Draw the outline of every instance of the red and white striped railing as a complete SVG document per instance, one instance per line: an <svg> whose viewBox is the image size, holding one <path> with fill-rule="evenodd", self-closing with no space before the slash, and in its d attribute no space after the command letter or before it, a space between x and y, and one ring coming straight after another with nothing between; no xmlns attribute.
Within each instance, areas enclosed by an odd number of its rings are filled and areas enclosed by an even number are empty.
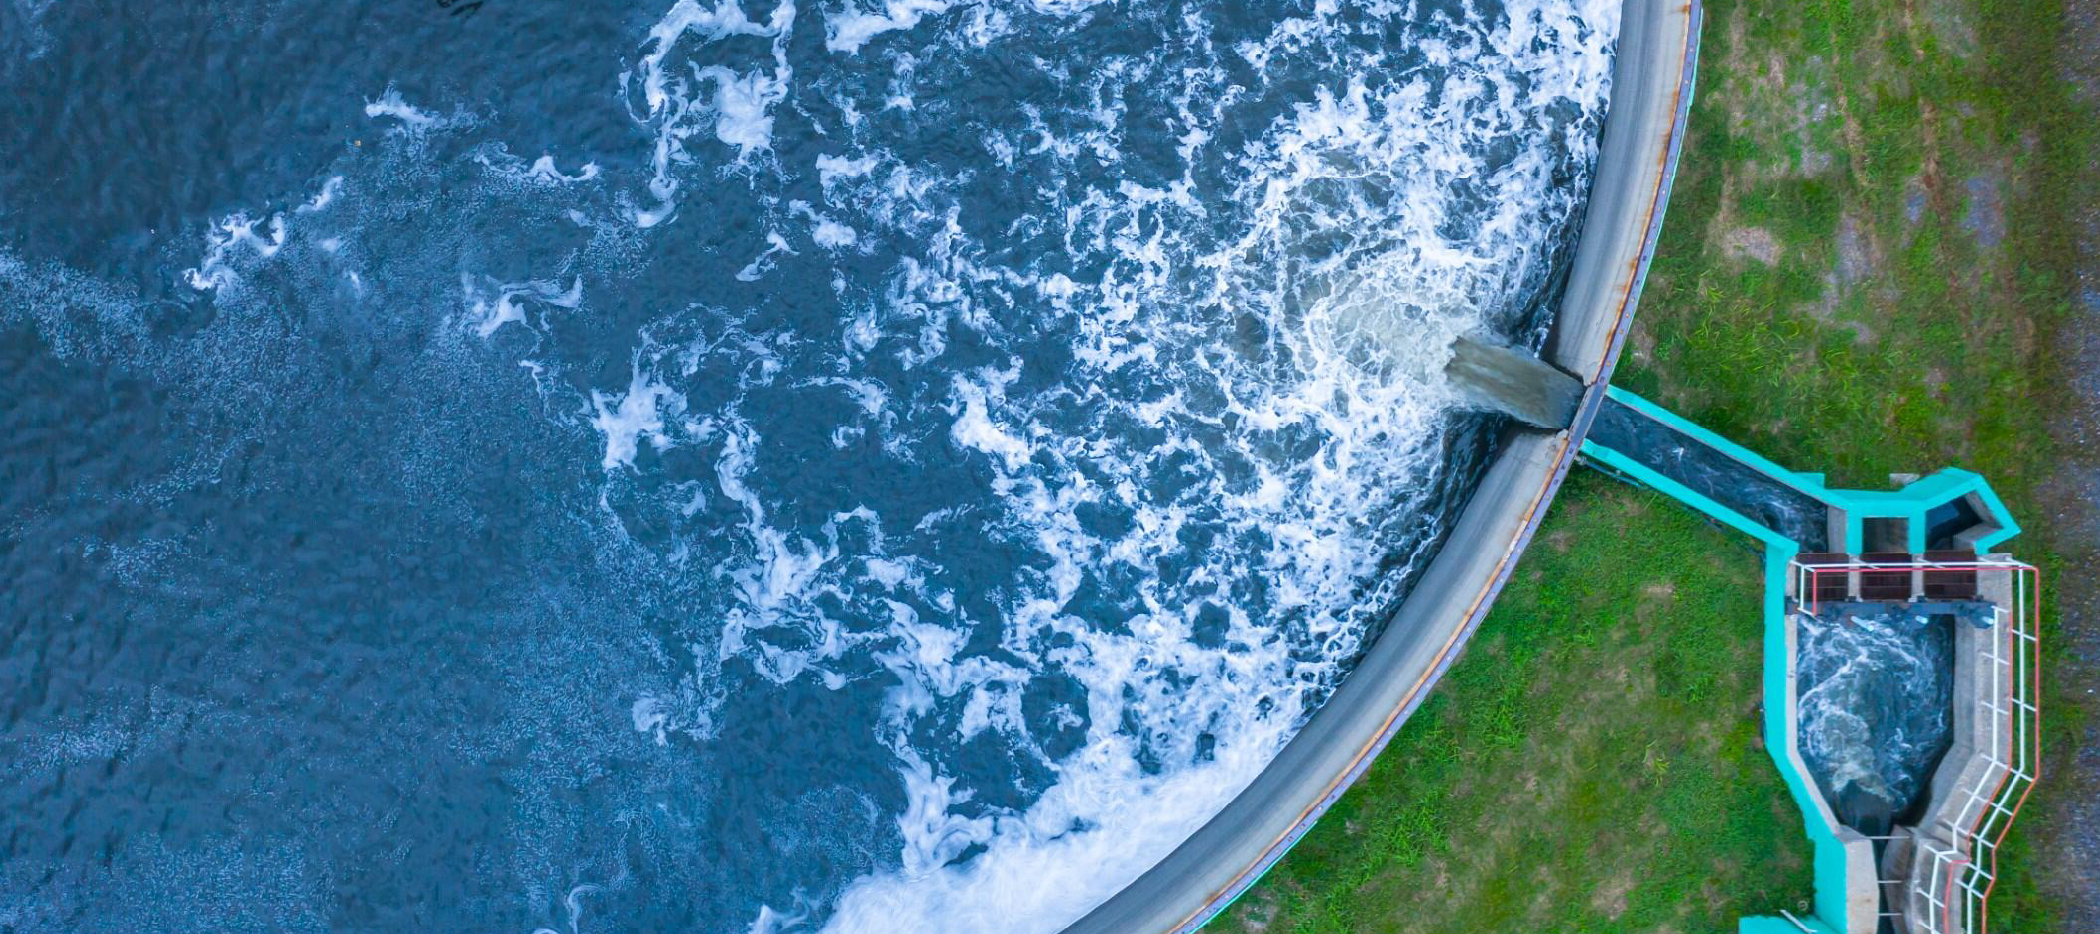
<svg viewBox="0 0 2100 934"><path fill-rule="evenodd" d="M2041 597L2040 575L2036 567L2002 556L1982 556L1966 561L1861 562L1794 564L1794 594L1803 610L1813 615L1819 608L1817 581L1824 575L1860 572L1957 571L2007 575L2003 589L1993 587L1991 633L1975 659L1975 676L1989 688L1973 710L1983 720L1973 735L1977 742L1970 765L1981 763L1981 769L1966 769L1962 785L1928 815L1929 826L1918 828L1902 914L1912 934L1985 934L1988 927L1988 899L1997 879L1997 854L2006 834L2037 778L2040 755L2039 708L2040 685L2038 621Z"/></svg>

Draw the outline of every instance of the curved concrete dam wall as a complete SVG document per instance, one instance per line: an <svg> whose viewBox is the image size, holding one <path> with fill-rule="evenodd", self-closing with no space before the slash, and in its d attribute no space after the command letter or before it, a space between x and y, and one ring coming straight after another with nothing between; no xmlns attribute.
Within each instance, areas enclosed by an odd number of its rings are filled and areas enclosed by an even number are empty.
<svg viewBox="0 0 2100 934"><path fill-rule="evenodd" d="M1628 330L1660 227L1692 92L1700 14L1698 0L1624 0L1606 121L1586 213L1567 283L1543 357L1582 379L1585 388L1571 428L1556 432L1510 430L1443 547L1351 675L1246 790L1162 861L1064 932L1068 934L1182 934L1201 926L1244 891L1286 852L1365 770L1455 657L1480 622L1544 515L1600 405Z"/></svg>

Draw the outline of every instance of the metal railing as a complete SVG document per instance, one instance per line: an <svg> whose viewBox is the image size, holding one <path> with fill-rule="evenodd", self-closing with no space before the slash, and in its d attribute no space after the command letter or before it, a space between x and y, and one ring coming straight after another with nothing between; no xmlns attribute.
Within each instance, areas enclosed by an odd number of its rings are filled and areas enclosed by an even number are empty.
<svg viewBox="0 0 2100 934"><path fill-rule="evenodd" d="M1997 854L2007 832L2037 778L2040 757L2038 640L2036 627L2042 593L2038 568L2003 556L1983 556L1971 561L1918 561L1908 564L1852 562L1793 566L1797 604L1812 616L1818 607L1816 581L1821 574L1912 570L1967 571L2008 574L2007 599L1992 599L1991 633L1975 661L1975 678L1988 680L1987 700L1974 708L1986 723L1974 733L1978 741L1972 763L1984 766L1952 791L1946 802L1932 813L1932 826L1917 828L1903 914L1912 934L1985 934L1988 928L1988 899L1997 876Z"/></svg>

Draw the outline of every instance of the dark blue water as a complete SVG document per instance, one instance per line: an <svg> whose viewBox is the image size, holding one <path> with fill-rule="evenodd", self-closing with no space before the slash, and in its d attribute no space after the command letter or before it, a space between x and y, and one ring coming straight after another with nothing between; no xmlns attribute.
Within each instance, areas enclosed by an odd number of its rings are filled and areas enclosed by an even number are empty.
<svg viewBox="0 0 2100 934"><path fill-rule="evenodd" d="M1623 454L1696 492L1799 544L1803 551L1818 552L1827 546L1828 507L1824 503L1616 399L1607 399L1598 411L1588 437L1602 445Z"/></svg>
<svg viewBox="0 0 2100 934"><path fill-rule="evenodd" d="M1955 619L1950 616L1918 616L1900 608L1881 612L1826 613L1829 619L1800 615L1799 665L1799 714L1803 760L1841 821L1870 835L1886 835L1892 823L1915 821L1934 770L1951 746Z"/></svg>
<svg viewBox="0 0 2100 934"><path fill-rule="evenodd" d="M1616 3L908 3L586 4L525 0L132 3L0 1L0 847L0 931L1055 931L1143 870L1243 787L1326 694L1429 555L1470 487L1495 426L1464 414L1439 375L1450 336L1474 330L1537 342L1593 159Z"/></svg>

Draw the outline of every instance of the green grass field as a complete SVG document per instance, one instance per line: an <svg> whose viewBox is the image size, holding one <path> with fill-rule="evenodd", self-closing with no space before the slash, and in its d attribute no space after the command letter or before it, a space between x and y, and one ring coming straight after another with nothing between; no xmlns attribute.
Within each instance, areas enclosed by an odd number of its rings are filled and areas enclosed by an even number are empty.
<svg viewBox="0 0 2100 934"><path fill-rule="evenodd" d="M1264 881L1215 926L1220 930L1290 932L1720 930L1741 913L1798 909L1808 895L1808 856L1791 803L1759 739L1760 555L1745 541L1707 525L1662 496L1578 473L1466 654L1367 774Z"/></svg>
<svg viewBox="0 0 2100 934"><path fill-rule="evenodd" d="M1890 474L1958 465L1985 473L2018 517L2053 515L2051 410L2067 403L2054 335L2069 319L2074 253L2071 211L2096 197L2087 168L2096 122L2073 106L2057 67L2058 0L1913 0L1873 4L1828 0L1757 5L1710 0L1691 124L1660 246L1618 382L1791 467L1829 472L1832 482L1882 489ZM1798 818L1758 740L1758 579L1749 540L1710 528L1661 498L1578 472L1471 647L1371 771L1276 869L1213 926L1219 931L1733 931L1736 916L1801 906L1808 895L1807 854ZM2010 842L1992 912L1994 930L2056 930L2045 865L2051 798L2043 783ZM2091 559L2086 544L2054 540L2042 521L2012 547L2050 573ZM2052 761L2062 763L2093 701L2057 691L2047 697Z"/></svg>

